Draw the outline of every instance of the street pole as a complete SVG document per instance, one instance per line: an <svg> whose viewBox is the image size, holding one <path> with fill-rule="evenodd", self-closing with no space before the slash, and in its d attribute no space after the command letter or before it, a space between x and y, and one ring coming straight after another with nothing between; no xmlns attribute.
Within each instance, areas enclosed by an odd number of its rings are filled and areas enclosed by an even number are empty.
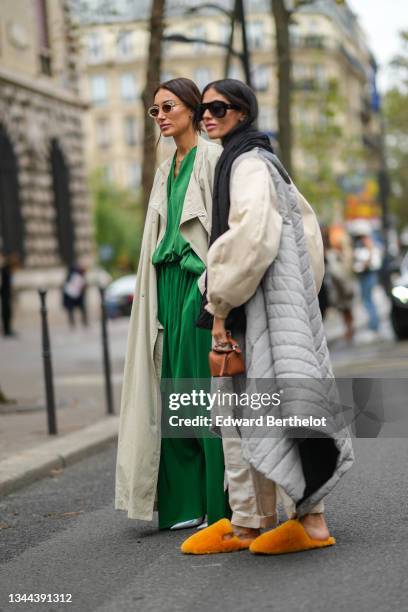
<svg viewBox="0 0 408 612"><path fill-rule="evenodd" d="M99 287L101 302L101 323L102 339L103 353L104 369L105 385L107 408L107 414L112 415L114 414L114 408L111 375L111 364L110 359L107 326L107 321L105 303L105 289L101 286Z"/></svg>
<svg viewBox="0 0 408 612"><path fill-rule="evenodd" d="M51 351L46 303L47 290L39 290L40 301L41 305L42 335L42 350L44 373L46 397L46 403L48 427L48 433L51 435L57 435L57 426L55 404Z"/></svg>

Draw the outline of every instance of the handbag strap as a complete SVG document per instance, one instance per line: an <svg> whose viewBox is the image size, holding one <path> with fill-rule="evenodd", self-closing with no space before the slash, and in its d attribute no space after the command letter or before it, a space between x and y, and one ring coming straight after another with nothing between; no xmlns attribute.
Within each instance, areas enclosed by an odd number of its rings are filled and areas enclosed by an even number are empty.
<svg viewBox="0 0 408 612"><path fill-rule="evenodd" d="M219 353L223 353L227 354L233 351L237 353L241 353L242 352L239 346L238 342L231 337L229 337L228 341L229 341L230 348L217 349L217 346L214 347L214 351Z"/></svg>

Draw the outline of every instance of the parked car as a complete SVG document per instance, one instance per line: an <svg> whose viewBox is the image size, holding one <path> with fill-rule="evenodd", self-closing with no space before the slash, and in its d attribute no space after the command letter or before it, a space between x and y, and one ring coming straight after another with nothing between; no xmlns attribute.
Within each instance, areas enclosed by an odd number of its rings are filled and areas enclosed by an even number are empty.
<svg viewBox="0 0 408 612"><path fill-rule="evenodd" d="M408 255L405 255L402 261L400 274L393 274L391 277L392 281L391 298L392 305L391 308L391 322L397 338L401 340L408 339Z"/></svg>
<svg viewBox="0 0 408 612"><path fill-rule="evenodd" d="M127 275L117 279L107 286L105 293L105 305L108 318L114 318L124 316L130 316L131 311L136 280L136 275Z"/></svg>

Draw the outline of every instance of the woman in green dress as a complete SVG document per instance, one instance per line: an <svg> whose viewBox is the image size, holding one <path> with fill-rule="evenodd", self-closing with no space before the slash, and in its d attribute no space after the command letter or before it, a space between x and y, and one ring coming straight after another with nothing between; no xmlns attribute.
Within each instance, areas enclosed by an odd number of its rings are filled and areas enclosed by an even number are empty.
<svg viewBox="0 0 408 612"><path fill-rule="evenodd" d="M199 207L201 196L200 185L203 169L209 174L221 152L218 148L207 157L206 150L212 146L199 137L199 123L195 117L195 110L200 101L200 91L190 79L179 78L162 83L155 92L153 105L148 113L156 121L162 136L174 138L176 152L167 168L169 173L161 179L167 195L167 206L157 218L158 232L157 243L148 265L154 264L156 283L149 291L157 291L157 319L163 329L161 367L161 379L175 381L179 379L209 379L208 353L212 342L210 331L197 328L195 324L200 308L201 296L197 281L205 271L205 259L188 239L188 230L183 231L183 226L195 223L202 226L202 217L189 213L193 219L185 221L183 217L184 205L188 197L190 204L196 193L195 207ZM161 437L160 461L157 479L157 495L159 519L159 528L180 528L196 526L203 522L206 515L209 525L225 516L228 511L227 497L224 488L224 466L222 444L219 438L196 435L190 438ZM163 424L172 413L167 403L163 402L161 408ZM151 195L151 206L156 206L157 196ZM135 302L145 295L139 295L136 286ZM208 185L212 186L212 176L208 176ZM138 277L144 274L139 265ZM153 190L157 191L158 175ZM211 210L207 216L211 220Z"/></svg>

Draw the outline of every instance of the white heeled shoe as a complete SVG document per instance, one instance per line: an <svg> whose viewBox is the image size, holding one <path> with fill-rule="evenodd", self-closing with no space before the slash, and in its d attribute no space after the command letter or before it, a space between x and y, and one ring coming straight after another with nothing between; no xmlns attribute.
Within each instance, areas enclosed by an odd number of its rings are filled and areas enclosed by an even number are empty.
<svg viewBox="0 0 408 612"><path fill-rule="evenodd" d="M193 528L201 525L206 517L199 517L201 518L193 519L181 522L175 524L170 527L170 530L178 530L182 529Z"/></svg>

